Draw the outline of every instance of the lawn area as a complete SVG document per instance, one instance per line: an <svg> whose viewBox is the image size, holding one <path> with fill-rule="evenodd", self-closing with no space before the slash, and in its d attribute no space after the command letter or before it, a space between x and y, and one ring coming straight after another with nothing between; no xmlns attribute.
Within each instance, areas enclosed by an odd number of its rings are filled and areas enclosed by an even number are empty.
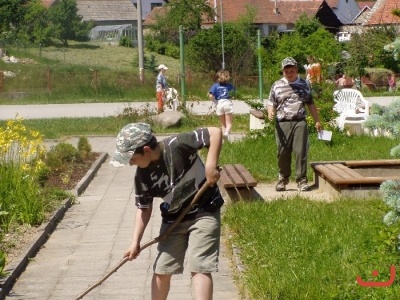
<svg viewBox="0 0 400 300"><path fill-rule="evenodd" d="M400 282L397 277L392 286L387 288L374 288L362 287L356 283L356 277L360 276L365 281L389 281L389 266L399 264L399 257L397 247L397 236L400 229L399 225L388 228L381 222L386 209L381 199L360 200L343 199L332 202L312 201L299 197L284 199L272 202L241 202L228 206L222 220L231 242L240 249L240 258L244 265L245 270L240 278L240 283L251 299L398 299L400 291ZM379 270L379 276L375 278L371 275L373 270Z"/></svg>

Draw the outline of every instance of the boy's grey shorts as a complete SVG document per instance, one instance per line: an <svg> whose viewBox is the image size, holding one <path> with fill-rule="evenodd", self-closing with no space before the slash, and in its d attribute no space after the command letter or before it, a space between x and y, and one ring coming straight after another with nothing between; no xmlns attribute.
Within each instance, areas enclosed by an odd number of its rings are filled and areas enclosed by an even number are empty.
<svg viewBox="0 0 400 300"><path fill-rule="evenodd" d="M183 273L185 253L187 249L188 261L186 268L191 272L200 273L210 273L218 271L218 261L220 242L220 209L210 216L206 216L193 220L182 222L169 234L165 240L161 241L158 245L158 253L154 264L153 269L156 274L162 274L167 275ZM163 223L160 230L161 234L169 225Z"/></svg>

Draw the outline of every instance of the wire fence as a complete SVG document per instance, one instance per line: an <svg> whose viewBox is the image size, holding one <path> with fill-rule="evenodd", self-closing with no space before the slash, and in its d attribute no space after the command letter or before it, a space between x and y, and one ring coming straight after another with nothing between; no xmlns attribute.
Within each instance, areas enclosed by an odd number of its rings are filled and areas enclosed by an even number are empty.
<svg viewBox="0 0 400 300"><path fill-rule="evenodd" d="M29 68L14 68L10 71L0 71L0 93L4 94L11 93L51 93L55 95L62 95L73 94L91 96L108 95L131 96L135 94L154 96L156 76L153 72L144 72L142 76L132 71L116 71L92 69L76 69L66 70L65 66L47 67L40 66L34 67L30 66ZM189 71L183 76L178 75L168 79L169 85L179 90L181 85L181 78L184 78L187 93L196 94L198 91L205 96L210 86L215 82L213 74L196 74ZM231 81L237 89L244 87L247 89L258 89L258 76L242 76L234 74Z"/></svg>

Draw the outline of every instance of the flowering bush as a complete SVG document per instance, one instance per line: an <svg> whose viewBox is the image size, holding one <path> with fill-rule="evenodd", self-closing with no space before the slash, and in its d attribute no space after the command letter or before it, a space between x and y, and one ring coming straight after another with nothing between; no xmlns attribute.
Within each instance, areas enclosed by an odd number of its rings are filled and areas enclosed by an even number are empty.
<svg viewBox="0 0 400 300"><path fill-rule="evenodd" d="M43 159L45 149L42 142L42 138L39 132L27 128L23 125L21 117L16 119L7 121L6 126L0 128L0 241L2 241L5 233L7 233L12 222L25 223L32 225L40 224L44 218L44 208L43 201L40 194L40 187L38 183L38 175L44 166ZM0 270L4 267L5 261L5 254L0 251Z"/></svg>

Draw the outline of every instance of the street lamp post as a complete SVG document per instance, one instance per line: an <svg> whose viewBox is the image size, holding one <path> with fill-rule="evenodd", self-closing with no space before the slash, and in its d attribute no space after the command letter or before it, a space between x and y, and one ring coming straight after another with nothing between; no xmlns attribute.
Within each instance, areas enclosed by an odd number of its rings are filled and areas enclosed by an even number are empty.
<svg viewBox="0 0 400 300"><path fill-rule="evenodd" d="M221 31L221 36L222 54L222 68L223 70L225 69L225 65L224 48L224 35L223 18L223 0L220 0L220 13Z"/></svg>
<svg viewBox="0 0 400 300"><path fill-rule="evenodd" d="M137 0L137 30L138 46L139 66L139 77L142 84L144 80L143 74L144 68L144 62L143 43L143 39L142 18L142 5L141 0Z"/></svg>

